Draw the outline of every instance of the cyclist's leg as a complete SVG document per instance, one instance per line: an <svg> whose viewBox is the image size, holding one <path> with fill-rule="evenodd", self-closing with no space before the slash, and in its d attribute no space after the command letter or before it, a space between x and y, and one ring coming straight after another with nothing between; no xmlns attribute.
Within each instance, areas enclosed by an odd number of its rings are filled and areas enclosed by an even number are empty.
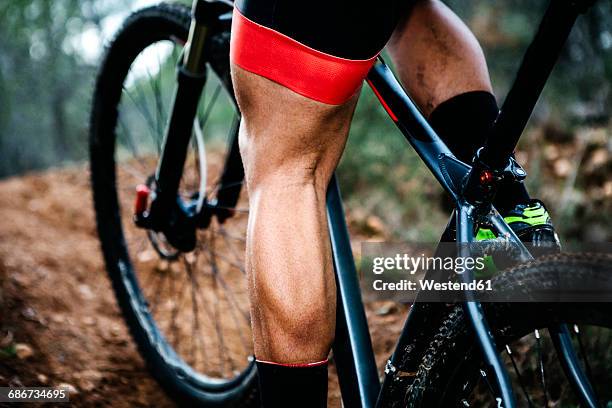
<svg viewBox="0 0 612 408"><path fill-rule="evenodd" d="M397 67L400 78L417 104L429 119L430 123L457 157L464 161L470 162L477 149L484 144L490 128L498 113L498 106L492 91L491 83L484 54L477 40L466 25L447 7L440 0L419 0L413 6L411 12L399 23L389 44L388 49ZM495 200L495 205L502 211L508 211L518 204L529 201L529 197L523 183L512 183L502 187Z"/></svg>
<svg viewBox="0 0 612 408"><path fill-rule="evenodd" d="M381 1L373 12L368 1L342 0L312 0L301 2L293 0L251 0L237 2L232 29L232 77L242 116L240 143L251 207L247 240L247 268L250 290L255 349L264 406L275 406L320 406L325 404L327 380L326 362L335 330L335 285L325 210L326 188L343 149L360 87L379 50L385 45L395 25L392 16L398 15Z"/></svg>
<svg viewBox="0 0 612 408"><path fill-rule="evenodd" d="M325 217L325 196L326 188L344 146L349 125L357 97L340 106L327 105L311 100L267 79L234 66L232 74L243 118L240 134L240 145L250 200L250 215L247 239L247 254L256 357L261 360L283 363L304 363L320 361L327 358L334 331L335 301L335 289Z"/></svg>
<svg viewBox="0 0 612 408"><path fill-rule="evenodd" d="M265 78L233 65L232 74L243 119L240 131L240 145L250 200L250 213L247 237L247 263L255 353L258 363L264 406L291 406L284 395L304 400L305 395L325 399L327 382L326 362L335 331L335 306L336 290L325 213L325 197L327 185L343 149L357 97L339 106L327 105L309 99ZM310 364L314 366L293 368L292 364Z"/></svg>

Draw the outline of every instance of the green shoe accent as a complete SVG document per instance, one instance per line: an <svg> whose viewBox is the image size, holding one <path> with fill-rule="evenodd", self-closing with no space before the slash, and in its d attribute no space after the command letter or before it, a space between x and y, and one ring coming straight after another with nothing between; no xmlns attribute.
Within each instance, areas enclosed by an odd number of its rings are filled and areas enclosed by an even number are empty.
<svg viewBox="0 0 612 408"><path fill-rule="evenodd" d="M485 240L494 239L496 238L495 234L489 229L485 228L480 228L477 233L476 238L475 236L476 241L481 241Z"/></svg>
<svg viewBox="0 0 612 408"><path fill-rule="evenodd" d="M523 222L532 226L542 225L547 223L550 218L547 212L543 209L544 214L539 216L533 217L528 217L514 216L504 217L504 219L509 225L516 222Z"/></svg>
<svg viewBox="0 0 612 408"><path fill-rule="evenodd" d="M535 227L544 226L552 226L550 215L542 203L534 200L528 204L521 204L516 206L504 219L509 226L518 234L521 231ZM483 269L475 272L475 277L482 279L490 278L499 271L492 255L486 255L483 260L485 265ZM475 238L476 241L483 241L495 239L496 235L491 229L486 226L478 229Z"/></svg>
<svg viewBox="0 0 612 408"><path fill-rule="evenodd" d="M524 223L530 226L536 226L548 224L550 223L550 215L541 203L536 203L524 208L522 212L520 212L521 208L519 207L512 211L513 215L509 215L503 218L510 225L519 222ZM481 241L491 239L495 239L496 235L488 228L480 228L475 237L476 241Z"/></svg>
<svg viewBox="0 0 612 408"><path fill-rule="evenodd" d="M548 214L546 210L543 206L537 205L533 207L527 207L523 213L524 216L529 218L534 217L545 215L549 215Z"/></svg>
<svg viewBox="0 0 612 408"><path fill-rule="evenodd" d="M511 213L511 215L507 215L504 219L509 225L518 222L524 223L532 227L541 225L550 224L551 222L550 216L545 207L539 202L534 202L528 206L517 206Z"/></svg>

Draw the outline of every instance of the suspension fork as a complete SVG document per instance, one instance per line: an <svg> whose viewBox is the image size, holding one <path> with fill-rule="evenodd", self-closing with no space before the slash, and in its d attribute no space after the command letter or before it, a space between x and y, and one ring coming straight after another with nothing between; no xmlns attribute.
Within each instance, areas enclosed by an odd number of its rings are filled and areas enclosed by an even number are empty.
<svg viewBox="0 0 612 408"><path fill-rule="evenodd" d="M156 189L156 196L151 209L151 216L164 216L175 203L191 136L199 99L206 80L206 69L203 57L208 29L202 8L211 3L199 0L194 0L192 18L188 41L185 47L182 61L179 62L177 70L177 85L171 107L171 116L165 132L160 159L155 173Z"/></svg>
<svg viewBox="0 0 612 408"><path fill-rule="evenodd" d="M135 221L141 226L163 232L172 245L183 251L191 251L195 245L195 215L191 209L185 207L179 200L177 195L191 138L199 101L206 79L206 67L205 56L209 36L216 22L220 7L228 7L221 3L198 0L194 0L189 35L182 58L177 67L177 85L171 107L171 114L166 129L162 146L160 159L155 174L154 197L148 213Z"/></svg>

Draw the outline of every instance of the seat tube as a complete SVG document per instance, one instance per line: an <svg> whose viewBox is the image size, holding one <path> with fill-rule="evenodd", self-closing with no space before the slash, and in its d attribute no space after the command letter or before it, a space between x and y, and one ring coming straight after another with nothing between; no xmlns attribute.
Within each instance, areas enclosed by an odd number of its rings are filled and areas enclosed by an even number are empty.
<svg viewBox="0 0 612 408"><path fill-rule="evenodd" d="M337 302L336 336L333 347L334 358L336 362L343 403L346 408L374 408L380 388L380 384L369 331L359 285L358 277L352 253L337 179L335 174L328 187L327 198L327 209L328 221L338 293Z"/></svg>

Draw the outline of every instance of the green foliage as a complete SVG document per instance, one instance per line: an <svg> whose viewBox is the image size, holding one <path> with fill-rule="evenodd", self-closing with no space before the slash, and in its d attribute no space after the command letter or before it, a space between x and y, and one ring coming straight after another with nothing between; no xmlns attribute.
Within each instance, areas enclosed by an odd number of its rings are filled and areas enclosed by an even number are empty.
<svg viewBox="0 0 612 408"><path fill-rule="evenodd" d="M535 114L536 122L558 122L564 126L578 125L586 123L606 123L610 118L610 108L612 104L612 35L610 23L612 19L612 2L599 0L586 14L580 16L570 36L551 78L546 87ZM450 0L446 1L456 13L466 21L481 43L484 49L497 95L503 97L511 84L524 52L530 42L549 1L508 0L492 2L485 0Z"/></svg>
<svg viewBox="0 0 612 408"><path fill-rule="evenodd" d="M125 3L109 1L103 9L95 0L12 0L0 3L0 93L0 176L46 167L67 160L83 160L86 152L86 121L92 81L96 68L92 61L85 61L86 48L101 46L92 44L83 33L100 30L99 26L102 16L107 15L117 7L125 7Z"/></svg>

